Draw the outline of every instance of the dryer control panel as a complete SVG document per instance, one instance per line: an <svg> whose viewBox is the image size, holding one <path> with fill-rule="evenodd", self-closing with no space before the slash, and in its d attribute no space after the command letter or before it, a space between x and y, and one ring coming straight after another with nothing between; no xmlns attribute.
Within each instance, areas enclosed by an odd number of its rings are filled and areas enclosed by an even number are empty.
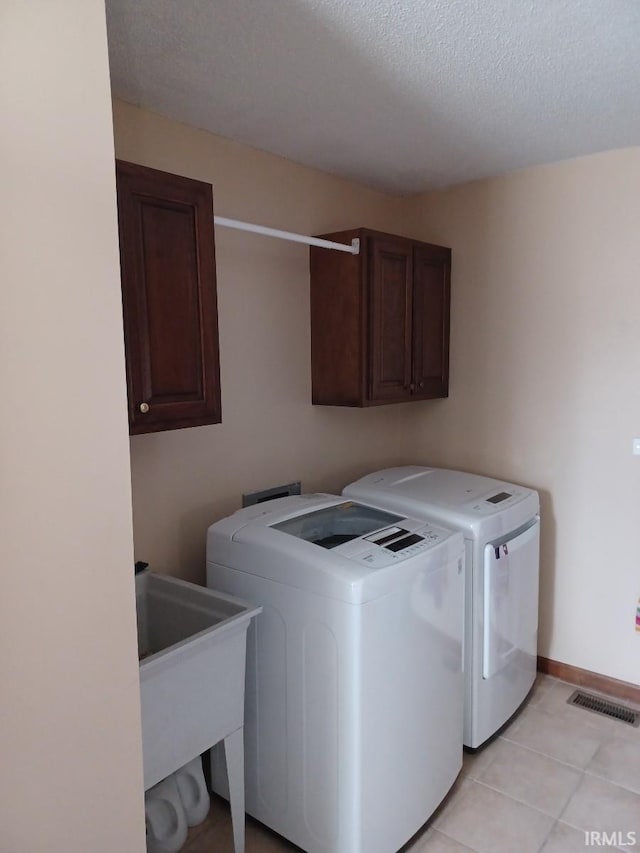
<svg viewBox="0 0 640 853"><path fill-rule="evenodd" d="M481 496L475 497L465 505L471 510L479 515L487 515L498 512L507 507L516 504L525 497L528 493L521 489L514 488L509 490L502 488L494 488L493 490Z"/></svg>

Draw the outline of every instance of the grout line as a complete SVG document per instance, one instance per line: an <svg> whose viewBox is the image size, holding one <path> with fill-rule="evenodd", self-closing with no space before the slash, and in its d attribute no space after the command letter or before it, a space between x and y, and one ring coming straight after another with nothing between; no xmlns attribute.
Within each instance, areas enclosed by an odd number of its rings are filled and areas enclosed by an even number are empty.
<svg viewBox="0 0 640 853"><path fill-rule="evenodd" d="M542 852L554 829L557 825L559 823L558 819L555 819L548 831L542 842L542 843L538 849L538 853L542 853Z"/></svg>
<svg viewBox="0 0 640 853"><path fill-rule="evenodd" d="M584 771L582 771L581 775L567 800L560 812L557 818L558 822L562 820L562 818L578 790L582 784L586 775Z"/></svg>
<svg viewBox="0 0 640 853"><path fill-rule="evenodd" d="M476 848L469 847L468 845L464 844L446 833L441 831L434 827L434 832L439 833L439 834L465 849L470 851L470 853L480 853Z"/></svg>
<svg viewBox="0 0 640 853"><path fill-rule="evenodd" d="M505 793L505 792L477 779L469 780L478 784L516 803L520 804L546 818L551 820L551 824L541 844L538 848L537 853L541 853L549 837L555 826L560 820L556 817L545 812L531 804ZM580 778L575 788L569 798L570 799L580 783ZM458 840L450 836L447 836L457 843L462 844ZM436 827L435 830L446 836L447 835Z"/></svg>
<svg viewBox="0 0 640 853"><path fill-rule="evenodd" d="M637 788L630 788L620 782L617 782L608 777L587 768L584 771L585 775L607 782L633 794L640 796L640 786Z"/></svg>
<svg viewBox="0 0 640 853"><path fill-rule="evenodd" d="M591 772L584 771L584 775L598 780L619 789L624 792L629 793L636 797L640 799L640 792L627 788L623 785L612 780L604 777L599 776Z"/></svg>
<svg viewBox="0 0 640 853"><path fill-rule="evenodd" d="M564 815L570 802L569 800L562 812L561 817L557 820L570 828L574 829L583 834L591 829L591 827L588 829L577 825L564 818ZM634 792L630 792L626 789L607 780L600 779L600 781L603 781L616 787L625 792L634 794ZM620 850L617 847L612 849ZM571 798L572 799L575 794L575 791ZM640 801L640 796L636 794L637 795ZM632 849L636 849L635 847Z"/></svg>
<svg viewBox="0 0 640 853"><path fill-rule="evenodd" d="M502 734L500 738L513 745L547 758L560 764L583 773L585 772L585 767L580 766L558 758L554 756L509 738ZM600 743L589 761L590 762L602 745L602 743Z"/></svg>
<svg viewBox="0 0 640 853"><path fill-rule="evenodd" d="M538 807L530 803L520 799L506 792L480 780L474 780L479 784L488 789L500 794L505 797L534 811L547 818L549 818L553 821L559 820L559 818L544 811ZM580 779L570 797L572 797L581 780Z"/></svg>

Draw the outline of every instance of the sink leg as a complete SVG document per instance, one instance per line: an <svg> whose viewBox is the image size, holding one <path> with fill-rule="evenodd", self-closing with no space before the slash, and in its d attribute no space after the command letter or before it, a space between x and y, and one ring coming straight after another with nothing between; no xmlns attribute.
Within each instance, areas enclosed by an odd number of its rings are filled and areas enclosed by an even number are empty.
<svg viewBox="0 0 640 853"><path fill-rule="evenodd" d="M234 853L245 853L245 801L244 778L244 759L243 726L224 738L224 744L227 772L234 843Z"/></svg>

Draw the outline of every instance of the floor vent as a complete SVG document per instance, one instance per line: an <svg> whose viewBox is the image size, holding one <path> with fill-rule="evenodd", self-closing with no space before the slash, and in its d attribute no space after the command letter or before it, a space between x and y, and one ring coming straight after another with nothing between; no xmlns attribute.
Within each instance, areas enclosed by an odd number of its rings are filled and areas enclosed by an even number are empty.
<svg viewBox="0 0 640 853"><path fill-rule="evenodd" d="M640 712L619 704L608 701L597 696L577 690L568 698L567 703L601 715L607 716L625 723L636 727L640 726Z"/></svg>

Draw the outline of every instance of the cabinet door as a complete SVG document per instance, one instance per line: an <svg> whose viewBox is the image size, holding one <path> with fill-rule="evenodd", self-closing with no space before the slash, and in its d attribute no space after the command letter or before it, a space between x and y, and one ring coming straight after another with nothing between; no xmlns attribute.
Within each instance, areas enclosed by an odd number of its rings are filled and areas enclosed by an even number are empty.
<svg viewBox="0 0 640 853"><path fill-rule="evenodd" d="M412 370L411 333L413 261L411 245L373 237L369 242L371 300L370 333L370 399L375 402L403 398L409 399L411 394Z"/></svg>
<svg viewBox="0 0 640 853"><path fill-rule="evenodd" d="M413 383L415 396L429 398L448 396L449 354L449 343L450 279L451 253L447 248L426 245L414 249L413 329Z"/></svg>
<svg viewBox="0 0 640 853"><path fill-rule="evenodd" d="M130 433L141 433L221 422L212 190L209 184L127 163L117 162L117 181L120 246L130 424Z"/></svg>

